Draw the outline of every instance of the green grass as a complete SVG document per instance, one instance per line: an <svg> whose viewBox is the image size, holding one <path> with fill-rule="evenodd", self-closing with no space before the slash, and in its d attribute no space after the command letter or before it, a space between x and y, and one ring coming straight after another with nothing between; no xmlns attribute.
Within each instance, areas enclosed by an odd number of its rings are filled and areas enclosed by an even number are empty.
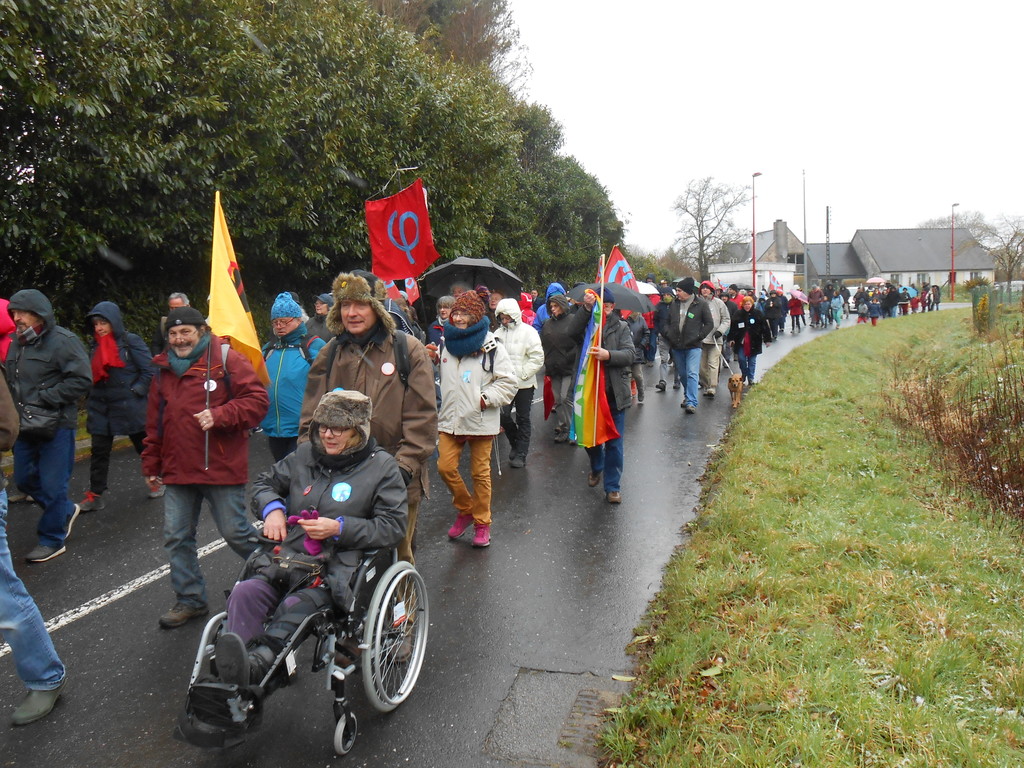
<svg viewBox="0 0 1024 768"><path fill-rule="evenodd" d="M608 766L1020 766L1024 760L1024 560L1017 526L994 524L984 501L945 483L947 468L928 443L907 437L885 410L894 374L926 365L951 369L981 343L969 333L969 310L938 312L842 330L792 351L746 399L731 426L726 446L708 470L705 503L688 544L670 561L661 590L638 633L639 680L603 735Z"/></svg>

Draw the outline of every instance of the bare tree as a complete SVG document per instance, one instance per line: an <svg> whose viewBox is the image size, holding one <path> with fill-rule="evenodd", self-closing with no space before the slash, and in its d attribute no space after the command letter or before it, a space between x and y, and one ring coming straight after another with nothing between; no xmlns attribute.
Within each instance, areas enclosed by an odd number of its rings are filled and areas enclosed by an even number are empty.
<svg viewBox="0 0 1024 768"><path fill-rule="evenodd" d="M742 242L743 234L732 222L734 211L748 202L747 187L737 187L716 183L712 177L690 181L685 193L676 200L674 208L681 220L680 235L677 242L702 280L710 277L709 264L722 260L728 243Z"/></svg>
<svg viewBox="0 0 1024 768"><path fill-rule="evenodd" d="M1002 216L992 229L992 243L989 247L995 260L997 271L1003 275L1007 281L1011 281L1021 274L1021 270L1024 265L1024 218Z"/></svg>

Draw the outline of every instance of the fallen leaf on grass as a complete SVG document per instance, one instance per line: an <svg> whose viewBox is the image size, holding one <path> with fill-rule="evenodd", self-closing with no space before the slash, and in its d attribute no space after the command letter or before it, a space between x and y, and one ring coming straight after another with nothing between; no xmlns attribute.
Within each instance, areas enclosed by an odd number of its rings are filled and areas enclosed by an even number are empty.
<svg viewBox="0 0 1024 768"><path fill-rule="evenodd" d="M714 677L720 675L724 670L722 666L716 665L700 672L701 677Z"/></svg>

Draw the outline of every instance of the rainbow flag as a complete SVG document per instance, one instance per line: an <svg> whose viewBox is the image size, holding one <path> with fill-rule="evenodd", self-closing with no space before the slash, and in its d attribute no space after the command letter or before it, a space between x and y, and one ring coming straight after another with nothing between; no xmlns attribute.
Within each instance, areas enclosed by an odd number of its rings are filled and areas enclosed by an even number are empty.
<svg viewBox="0 0 1024 768"><path fill-rule="evenodd" d="M593 346L600 345L603 326L602 302L598 299L595 303L586 331L575 381L573 404L573 419L570 429L570 438L583 448L595 447L620 436L613 422L605 388L605 366L586 352Z"/></svg>

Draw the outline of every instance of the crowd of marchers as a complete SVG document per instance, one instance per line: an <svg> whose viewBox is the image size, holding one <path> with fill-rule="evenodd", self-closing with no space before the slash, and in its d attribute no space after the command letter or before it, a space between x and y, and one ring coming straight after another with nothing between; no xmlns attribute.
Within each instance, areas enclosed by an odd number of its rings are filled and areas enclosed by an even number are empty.
<svg viewBox="0 0 1024 768"><path fill-rule="evenodd" d="M369 272L340 273L329 290L314 297L311 317L296 293L279 293L271 308L271 339L261 351L269 383L263 383L253 362L215 334L184 293L173 293L149 342L128 331L117 303L102 300L84 315L89 345L57 322L50 300L37 289L20 290L0 305L0 450L13 450L13 485L0 478L0 624L28 693L12 720L21 725L48 715L67 679L37 608L14 571L6 531L8 501L34 502L41 510L29 563L46 563L61 555L80 515L105 509L108 502L108 473L115 436L127 436L139 456L145 495L162 501L164 542L175 601L157 622L168 630L209 614L208 592L197 554L196 531L204 501L227 545L247 562L246 586L229 600L229 636L240 639L232 674L245 676L273 646L288 586L261 559L261 535L320 558L344 574L346 551L393 546L401 559L414 563L417 515L427 492L431 458L450 493L454 517L447 536L457 541L472 527L472 547L491 545L491 464L498 440L507 440L509 467L525 468L534 438L531 410L540 385L554 443L575 443L574 388L583 360L598 361L604 370L605 394L616 437L587 449L590 487L601 486L607 504L621 504L626 410L649 396L644 369L657 366L654 392L683 389L680 406L688 416L717 393L723 363L735 360L740 388L755 384L758 355L790 326L790 331L839 325L852 308L860 321L938 307L938 291L911 292L890 285L857 289L814 286L806 297L799 290L750 292L685 278L659 284L651 312L624 312L616 308L618 287L569 293L561 282L514 298L482 285L455 284L436 303L436 319L421 326L405 298L388 299L384 284ZM78 503L68 498L81 400L91 441L88 489ZM249 440L265 438L274 462L249 489ZM460 458L469 449L469 484L460 473ZM600 335L588 335L600 303ZM338 598L328 583L320 601Z"/></svg>

